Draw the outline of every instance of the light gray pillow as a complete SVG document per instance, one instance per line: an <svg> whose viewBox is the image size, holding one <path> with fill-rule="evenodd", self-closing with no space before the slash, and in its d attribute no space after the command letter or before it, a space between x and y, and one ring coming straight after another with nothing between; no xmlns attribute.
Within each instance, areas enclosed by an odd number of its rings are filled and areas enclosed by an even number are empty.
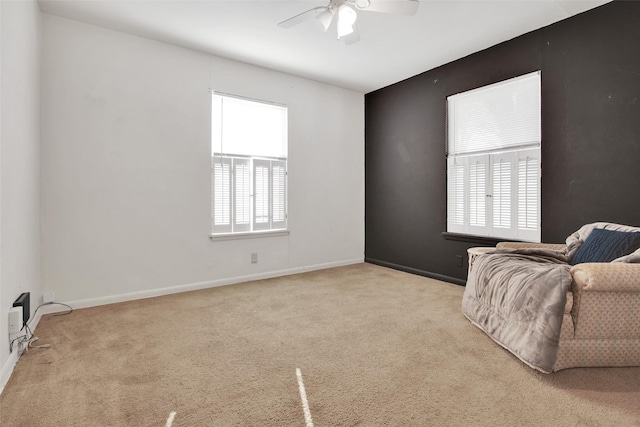
<svg viewBox="0 0 640 427"><path fill-rule="evenodd" d="M630 254L616 259L611 262L633 263L640 263L640 249L639 249L634 252Z"/></svg>

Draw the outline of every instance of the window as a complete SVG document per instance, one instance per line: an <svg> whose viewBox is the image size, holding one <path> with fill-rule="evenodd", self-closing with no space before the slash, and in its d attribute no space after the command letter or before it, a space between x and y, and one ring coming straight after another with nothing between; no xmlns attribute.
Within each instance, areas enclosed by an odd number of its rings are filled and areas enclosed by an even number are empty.
<svg viewBox="0 0 640 427"><path fill-rule="evenodd" d="M481 88L448 97L447 184L448 204L447 231L472 235L532 241L540 241L541 136L540 123L540 72L529 74Z"/></svg>
<svg viewBox="0 0 640 427"><path fill-rule="evenodd" d="M286 230L287 224L287 107L214 93L212 99L212 235L219 235Z"/></svg>

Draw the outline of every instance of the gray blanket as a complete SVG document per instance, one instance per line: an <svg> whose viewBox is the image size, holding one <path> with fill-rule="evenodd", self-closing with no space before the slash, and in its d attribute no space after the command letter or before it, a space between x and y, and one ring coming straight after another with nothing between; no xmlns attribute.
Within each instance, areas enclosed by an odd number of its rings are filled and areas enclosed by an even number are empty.
<svg viewBox="0 0 640 427"><path fill-rule="evenodd" d="M558 353L558 344L566 300L566 295L572 280L566 256L562 252L543 249L499 249L494 252L477 257L469 274L462 305L464 315L499 344L511 352L528 365L543 372L551 373Z"/></svg>

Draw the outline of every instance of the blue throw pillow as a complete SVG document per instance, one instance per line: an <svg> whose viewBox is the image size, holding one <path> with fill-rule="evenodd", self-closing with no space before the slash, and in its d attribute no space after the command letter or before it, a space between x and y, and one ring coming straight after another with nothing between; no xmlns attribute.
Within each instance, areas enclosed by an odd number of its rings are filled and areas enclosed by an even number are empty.
<svg viewBox="0 0 640 427"><path fill-rule="evenodd" d="M573 256L571 260L571 265L590 262L610 262L622 256L628 255L636 250L640 247L640 232L625 232L602 229L594 229L589 235L585 241L578 249Z"/></svg>

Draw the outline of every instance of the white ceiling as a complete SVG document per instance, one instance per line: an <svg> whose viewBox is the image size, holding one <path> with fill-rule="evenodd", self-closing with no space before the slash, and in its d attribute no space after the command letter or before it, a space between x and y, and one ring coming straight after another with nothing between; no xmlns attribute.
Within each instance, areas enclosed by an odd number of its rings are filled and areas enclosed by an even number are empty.
<svg viewBox="0 0 640 427"><path fill-rule="evenodd" d="M296 75L365 93L381 88L499 43L606 3L612 0L493 0L421 0L416 16L401 16L370 12L358 12L357 26L362 40L348 46L336 40L335 27L323 34L310 20L290 29L281 29L276 24L313 7L326 6L330 0L299 0L295 1L273 0L207 0L39 0L40 7L43 12L68 18Z"/></svg>

